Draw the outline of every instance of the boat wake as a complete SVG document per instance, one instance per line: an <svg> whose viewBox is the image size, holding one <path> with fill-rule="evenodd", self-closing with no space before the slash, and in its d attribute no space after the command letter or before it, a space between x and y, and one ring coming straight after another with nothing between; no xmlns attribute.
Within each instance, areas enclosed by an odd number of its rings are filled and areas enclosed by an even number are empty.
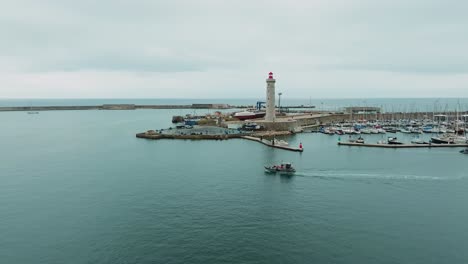
<svg viewBox="0 0 468 264"><path fill-rule="evenodd" d="M458 180L463 178L462 176L456 177L446 177L430 176L420 175L398 174L385 173L373 172L357 172L335 171L330 171L318 170L316 171L297 171L295 176L304 177L308 177L319 178L323 179L350 180L361 180L365 179L374 180L418 180L433 181L454 180Z"/></svg>

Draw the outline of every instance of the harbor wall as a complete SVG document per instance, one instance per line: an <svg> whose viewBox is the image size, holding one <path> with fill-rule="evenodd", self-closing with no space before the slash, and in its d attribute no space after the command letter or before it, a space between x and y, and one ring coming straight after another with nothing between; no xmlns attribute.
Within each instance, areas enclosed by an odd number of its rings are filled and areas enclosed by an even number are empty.
<svg viewBox="0 0 468 264"><path fill-rule="evenodd" d="M458 114L459 120L462 117L460 116L468 114L468 112L460 112L457 114L456 112L439 112L435 113L419 112L406 113L402 112L387 112L389 113L369 114L350 114L350 120L391 120L414 119L428 119L432 120L435 115L447 115L450 120L455 120Z"/></svg>
<svg viewBox="0 0 468 264"><path fill-rule="evenodd" d="M191 105L145 105L123 104L104 104L106 105L82 106L31 106L9 107L0 107L0 112L3 111L52 111L57 110L55 111L72 110L124 110L147 109L200 109ZM217 109L216 107L212 109Z"/></svg>
<svg viewBox="0 0 468 264"><path fill-rule="evenodd" d="M201 134L194 135L190 134L186 135L174 134L160 134L153 131L149 131L145 132L136 134L137 139L138 138L155 139L180 139L201 140L220 140L234 138L239 138L245 135L238 134L234 134L212 135L205 135L207 134L199 135Z"/></svg>
<svg viewBox="0 0 468 264"><path fill-rule="evenodd" d="M284 121L268 122L264 121L260 122L257 123L261 125L268 131L292 131L297 127L299 126L297 121L295 120L291 121Z"/></svg>
<svg viewBox="0 0 468 264"><path fill-rule="evenodd" d="M303 118L296 120L298 121L298 125L303 126L307 126L319 124L327 124L335 122L343 122L351 119L349 114L327 114L322 116L317 116L309 118Z"/></svg>
<svg viewBox="0 0 468 264"><path fill-rule="evenodd" d="M146 105L124 104L106 104L102 105L80 106L4 106L0 106L0 112L5 111L48 111L79 110L123 110L146 109L218 109L231 109L250 108L247 106L233 106L226 104L202 104L180 105Z"/></svg>

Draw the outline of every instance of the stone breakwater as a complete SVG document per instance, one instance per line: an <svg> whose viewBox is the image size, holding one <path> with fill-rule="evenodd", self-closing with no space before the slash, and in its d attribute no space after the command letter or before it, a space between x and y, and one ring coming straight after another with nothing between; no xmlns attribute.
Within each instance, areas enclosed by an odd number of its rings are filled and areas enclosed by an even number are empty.
<svg viewBox="0 0 468 264"><path fill-rule="evenodd" d="M124 110L147 109L216 109L235 109L250 108L247 106L233 106L225 104L202 104L180 105L146 105L124 104L105 104L101 105L79 106L6 106L0 107L0 112L3 111L48 111L79 110Z"/></svg>
<svg viewBox="0 0 468 264"><path fill-rule="evenodd" d="M0 107L0 111L52 111L75 110L124 110L147 109L190 109L192 106L178 105L98 105L94 106L40 106L28 107L24 106L18 107Z"/></svg>
<svg viewBox="0 0 468 264"><path fill-rule="evenodd" d="M102 105L82 106L20 106L4 107L0 107L0 111L51 111L58 110L56 111L69 110L124 110L147 109L228 109L233 107L228 106L208 105L210 104L204 105L193 104L191 105L146 105L124 104L106 104Z"/></svg>
<svg viewBox="0 0 468 264"><path fill-rule="evenodd" d="M165 133L160 130L149 130L142 133L135 134L137 138L142 138L155 140L164 139L172 139L195 140L224 140L236 138L240 138L258 142L270 147L275 148L291 151L298 152L303 152L302 143L299 148L293 147L286 145L275 145L271 139L271 141L263 138L275 138L275 136L284 136L294 134L286 131L268 131L256 132L244 133L246 132L238 133L212 134L194 133Z"/></svg>
<svg viewBox="0 0 468 264"><path fill-rule="evenodd" d="M195 134L197 135L187 134L183 135L177 134L161 134L154 132L149 131L145 132L136 134L137 139L138 138L153 139L157 140L158 139L181 139L202 140L222 140L234 138L240 138L245 134L233 134L215 135Z"/></svg>
<svg viewBox="0 0 468 264"><path fill-rule="evenodd" d="M365 143L345 142L338 142L337 144L340 146L347 146L362 147L366 147L387 148L445 148L449 147L450 148L461 148L468 147L468 144L430 144L432 143L426 144L371 144Z"/></svg>
<svg viewBox="0 0 468 264"><path fill-rule="evenodd" d="M207 134L193 133L181 134L173 133L169 134L165 133L160 133L154 130L150 130L142 133L137 133L136 136L137 138L156 139L154 140L161 139L181 139L204 140L222 140L236 138L242 138L243 136L266 137L264 138L279 136L285 136L294 134L288 131L264 131L245 133L239 133L217 134Z"/></svg>

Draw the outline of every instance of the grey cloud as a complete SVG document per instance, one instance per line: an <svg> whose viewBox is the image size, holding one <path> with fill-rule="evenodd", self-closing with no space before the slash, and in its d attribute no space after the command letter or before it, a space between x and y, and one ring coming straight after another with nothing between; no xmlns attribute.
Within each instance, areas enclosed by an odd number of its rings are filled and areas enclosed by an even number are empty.
<svg viewBox="0 0 468 264"><path fill-rule="evenodd" d="M222 70L224 78L237 75L255 79L254 74L271 71L280 72L284 76L290 76L298 90L307 85L310 79L304 76L312 76L317 85L335 89L348 85L362 88L364 83L379 82L382 75L397 73L410 87L412 82L419 87L427 86L426 77L435 75L454 79L452 85L460 90L465 79L458 75L468 73L468 16L464 13L468 8L468 2L451 0L408 0L377 1L373 0L255 1L182 0L166 1L141 0L131 1L17 0L2 4L0 15L0 75L14 70L16 74L40 73L52 76L54 72L127 72L131 77L133 73L192 73L203 75L203 82L211 81L214 88L224 81L218 74ZM248 86L236 77L230 84L236 87ZM359 78L354 77L356 70L360 72ZM399 82L395 81L391 86L396 87ZM188 88L196 86L191 83Z"/></svg>
<svg viewBox="0 0 468 264"><path fill-rule="evenodd" d="M5 14L0 30L8 37L0 45L0 54L15 56L20 60L30 60L33 69L50 66L54 71L61 68L65 70L94 69L141 71L200 71L215 67L239 68L254 64L267 64L272 56L293 57L338 57L342 64L332 65L327 61L316 61L309 67L328 69L371 69L384 71L413 72L438 72L444 74L464 72L467 59L463 49L468 45L467 18L462 12L468 4L460 3L444 4L436 0L426 1L416 0L411 2L399 0L390 2L363 0L354 1L318 1L307 3L299 1L286 4L280 1L254 2L247 4L233 4L216 1L136 1L65 1L51 0L39 2L23 0L24 5L39 8L40 12L27 11L25 17L21 14ZM171 54L160 56L146 53L153 47L173 50ZM21 5L10 4L19 13Z"/></svg>
<svg viewBox="0 0 468 264"><path fill-rule="evenodd" d="M100 54L98 55L88 56L76 58L70 58L60 61L59 60L56 64L52 63L41 68L52 71L62 70L67 71L92 70L117 71L144 72L180 72L205 71L212 67L221 67L226 66L221 63L199 59L170 57L142 56L139 54ZM40 68L35 69L39 71L42 69Z"/></svg>
<svg viewBox="0 0 468 264"><path fill-rule="evenodd" d="M381 62L367 63L363 63L326 65L322 65L318 67L318 69L327 71L340 70L365 71L375 71L390 72L412 74L418 74L422 75L427 74L468 74L468 61L464 62L445 64L427 64L405 63L395 63L383 61Z"/></svg>

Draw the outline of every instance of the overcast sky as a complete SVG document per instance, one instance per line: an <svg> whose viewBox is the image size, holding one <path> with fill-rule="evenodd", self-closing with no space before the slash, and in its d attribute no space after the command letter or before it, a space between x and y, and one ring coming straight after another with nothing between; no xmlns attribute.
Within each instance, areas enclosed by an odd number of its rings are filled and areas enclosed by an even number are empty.
<svg viewBox="0 0 468 264"><path fill-rule="evenodd" d="M468 97L468 1L456 0L341 0L266 1L176 0L130 0L126 1L110 0L16 0L2 2L0 10L0 98L259 98L265 95L265 80L269 71L273 71L277 80L277 90L290 98L435 97Z"/></svg>

